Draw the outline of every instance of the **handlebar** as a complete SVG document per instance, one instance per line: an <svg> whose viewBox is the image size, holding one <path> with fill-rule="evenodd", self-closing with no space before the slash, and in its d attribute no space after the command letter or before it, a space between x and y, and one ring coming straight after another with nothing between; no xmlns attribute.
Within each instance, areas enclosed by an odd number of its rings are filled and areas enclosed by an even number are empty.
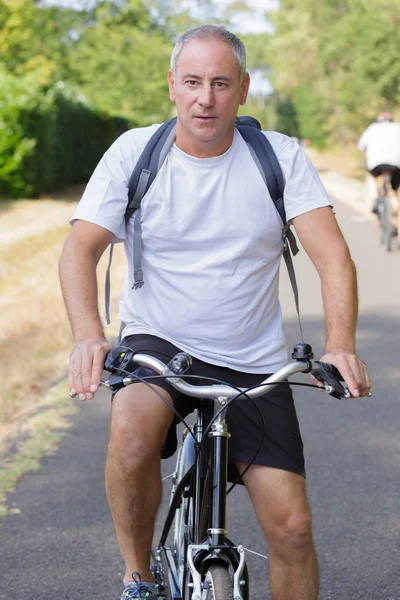
<svg viewBox="0 0 400 600"><path fill-rule="evenodd" d="M133 373L138 366L149 368L157 374L164 377L172 386L183 394L196 398L215 400L225 399L229 400L239 395L238 389L225 384L199 385L192 385L180 377L188 371L192 363L192 357L184 352L177 353L167 365L157 358L143 353L136 353L131 349L120 346L111 350L106 357L104 369L113 375L112 381L104 381L100 384L115 391L138 380L133 375L122 376L121 373ZM256 398L266 393L266 386L269 390L296 373L312 373L318 381L324 383L324 388L327 393L338 399L349 398L350 394L346 387L342 385L343 379L337 369L332 365L312 360L313 355L309 344L297 344L292 355L294 359L276 372L251 389L238 388L250 398Z"/></svg>

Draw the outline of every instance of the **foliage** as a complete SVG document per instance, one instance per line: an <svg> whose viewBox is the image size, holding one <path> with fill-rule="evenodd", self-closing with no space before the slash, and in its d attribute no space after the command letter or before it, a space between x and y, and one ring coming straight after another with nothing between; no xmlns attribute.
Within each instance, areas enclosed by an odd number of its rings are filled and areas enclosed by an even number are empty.
<svg viewBox="0 0 400 600"><path fill-rule="evenodd" d="M117 24L111 20L102 22L87 31L72 52L70 66L74 77L87 97L101 110L109 114L121 116L144 125L163 120L168 117L171 110L168 93L167 75L171 50L171 45L164 40L160 34L155 31L144 31L126 24ZM118 56L117 60L109 59Z"/></svg>
<svg viewBox="0 0 400 600"><path fill-rule="evenodd" d="M183 5L182 0L149 0L148 4L150 12L159 29L164 32L165 36L173 42L184 32L191 28L199 25L203 20L198 16L205 13L207 17L206 21L211 23L215 21L212 15L212 0L192 0L191 4L192 10L189 10L188 5Z"/></svg>
<svg viewBox="0 0 400 600"><path fill-rule="evenodd" d="M400 102L400 18L396 1L390 0L305 0L300 4L293 0L282 0L279 9L271 16L276 29L271 44L271 62L274 72L274 85L279 92L291 95L298 113L303 113L300 123L307 137L312 137L311 108L314 112L315 123L323 127L324 133L318 137L342 143L353 142L367 123L374 119L377 110L396 107ZM306 108L302 104L306 98Z"/></svg>
<svg viewBox="0 0 400 600"><path fill-rule="evenodd" d="M22 193L31 193L33 188L25 182L23 170L24 162L33 155L37 140L26 135L20 115L35 112L40 113L47 104L45 96L38 95L38 85L31 81L24 81L0 71L0 193L17 196Z"/></svg>
<svg viewBox="0 0 400 600"><path fill-rule="evenodd" d="M38 7L34 0L0 0L0 58L2 66L8 71L19 76L33 74L38 82L45 86L55 81L65 78L67 71L66 58L69 48L73 42L72 32L78 33L81 26L82 14L78 11L63 9L56 6Z"/></svg>
<svg viewBox="0 0 400 600"><path fill-rule="evenodd" d="M289 98L277 98L276 111L277 117L275 126L276 130L286 135L291 136L300 137L300 133L297 112L293 103Z"/></svg>
<svg viewBox="0 0 400 600"><path fill-rule="evenodd" d="M247 66L248 70L262 69L267 72L271 71L270 53L269 49L272 36L266 33L259 34L251 34L239 35L246 48L246 52Z"/></svg>
<svg viewBox="0 0 400 600"><path fill-rule="evenodd" d="M127 128L127 124L119 119L115 119L97 114L84 98L68 87L60 84L52 87L44 94L38 84L28 79L23 80L0 72L0 194L17 197L24 196L37 196L42 192L87 180L103 152L118 135Z"/></svg>

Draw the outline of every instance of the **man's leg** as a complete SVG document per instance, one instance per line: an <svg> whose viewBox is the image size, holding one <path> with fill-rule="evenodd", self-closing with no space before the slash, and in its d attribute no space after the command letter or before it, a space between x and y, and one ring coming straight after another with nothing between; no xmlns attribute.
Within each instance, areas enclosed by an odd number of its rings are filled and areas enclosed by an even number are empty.
<svg viewBox="0 0 400 600"><path fill-rule="evenodd" d="M372 212L377 215L378 213L378 198L381 192L379 183L377 178L373 177L370 173L367 173L367 185L369 200Z"/></svg>
<svg viewBox="0 0 400 600"><path fill-rule="evenodd" d="M310 509L306 494L305 479L301 476L291 472L257 465L253 465L245 476L244 480L257 516L267 540L269 552L270 586L273 600L317 600L319 580L317 559L313 541ZM239 471L243 472L246 465L238 464Z"/></svg>
<svg viewBox="0 0 400 600"><path fill-rule="evenodd" d="M399 199L398 190L393 190L390 186L389 195L391 201L392 213L392 218L393 234L395 238L399 234L400 218L399 203Z"/></svg>
<svg viewBox="0 0 400 600"><path fill-rule="evenodd" d="M400 169L396 169L392 176L391 185L392 192L393 214L395 219L394 226L395 226L398 238L398 245L400 248L400 186Z"/></svg>
<svg viewBox="0 0 400 600"><path fill-rule="evenodd" d="M145 384L134 384L119 391L113 399L109 446L106 467L106 491L120 548L126 567L124 581L132 580L132 572L139 572L143 581L151 581L150 565L151 545L156 514L161 498L160 456L162 447L174 415L170 408L151 390ZM170 396L162 388L157 389L172 403Z"/></svg>

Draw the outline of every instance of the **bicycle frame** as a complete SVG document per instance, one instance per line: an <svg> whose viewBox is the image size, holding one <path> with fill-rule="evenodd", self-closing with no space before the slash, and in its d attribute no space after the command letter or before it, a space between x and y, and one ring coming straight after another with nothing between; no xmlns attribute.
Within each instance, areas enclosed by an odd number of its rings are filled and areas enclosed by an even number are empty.
<svg viewBox="0 0 400 600"><path fill-rule="evenodd" d="M169 509L157 549L157 559L161 564L169 584L169 596L175 600L182 599L184 583L181 583L176 561L179 557L173 555L173 551L166 544L176 512L181 505L184 497L191 496L193 503L193 530L187 533L190 542L185 549L186 559L189 566L193 600L201 598L202 580L204 572L211 562L225 562L234 570L234 597L243 600L248 599L248 582L244 551L242 547L235 548L227 536L226 519L226 510L228 459L228 441L230 436L225 420L226 409L221 410L227 402L227 398L221 396L214 404L214 422L208 435L209 441L207 452L208 465L204 465L204 457L202 453L197 456L191 439L182 445L179 452L186 452L186 456L178 455L177 465L182 460L191 463L179 481L175 478L180 475L175 473ZM194 431L197 442L204 447L203 433L204 425L203 409L198 409ZM245 592L241 590L245 585Z"/></svg>

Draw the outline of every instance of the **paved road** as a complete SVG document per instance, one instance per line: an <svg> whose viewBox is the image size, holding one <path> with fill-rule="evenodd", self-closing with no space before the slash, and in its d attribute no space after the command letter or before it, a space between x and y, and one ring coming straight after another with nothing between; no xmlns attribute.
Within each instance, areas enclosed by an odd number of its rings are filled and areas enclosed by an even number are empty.
<svg viewBox="0 0 400 600"><path fill-rule="evenodd" d="M306 446L309 496L313 509L316 542L319 553L322 579L320 600L400 600L400 494L399 415L400 252L387 255L379 247L376 226L337 203L337 214L358 267L360 286L359 354L369 363L373 379L373 398L339 403L321 394L299 388L297 405ZM56 455L44 459L41 471L26 475L9 499L9 505L20 509L20 514L7 517L0 523L0 598L8 600L106 600L119 599L122 564L118 552L103 489L103 472L108 423L109 403L105 393L94 402L85 404L62 442ZM317 354L322 352L323 330L318 281L303 251L295 261L300 287L305 338L312 343ZM231 495L229 525L231 537L257 552L266 553L266 548L244 490ZM269 599L266 559L250 555L249 562L253 584L251 600ZM284 272L282 278L282 299L289 345L299 341L299 337L290 289ZM171 472L171 465L164 464L165 475Z"/></svg>

